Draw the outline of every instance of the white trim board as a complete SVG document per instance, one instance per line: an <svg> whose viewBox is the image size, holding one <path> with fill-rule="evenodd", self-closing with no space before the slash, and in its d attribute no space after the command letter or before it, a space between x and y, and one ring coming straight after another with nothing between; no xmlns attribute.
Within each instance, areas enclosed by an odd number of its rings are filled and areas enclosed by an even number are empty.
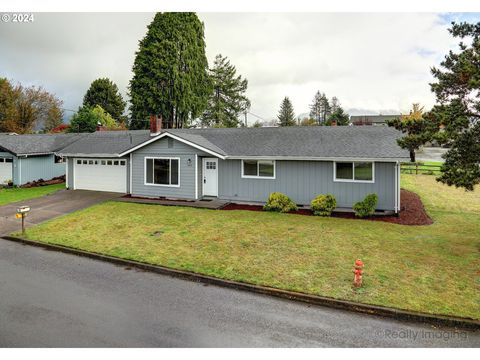
<svg viewBox="0 0 480 360"><path fill-rule="evenodd" d="M161 156L148 156L144 157L144 186L170 187L174 187L179 188L181 183L181 158L179 157ZM147 160L149 159L153 160L157 159L170 160L169 165L170 166L169 173L169 180L170 184L163 184L147 183ZM177 160L178 162L178 184L171 184L171 160ZM154 169L151 170L154 171Z"/></svg>
<svg viewBox="0 0 480 360"><path fill-rule="evenodd" d="M371 161L334 161L333 164L333 182L337 182L356 183L375 183L375 162ZM372 180L355 180L355 162L359 163L364 162L368 162L372 164ZM352 179L337 179L336 176L336 164L338 163L352 163Z"/></svg>
<svg viewBox="0 0 480 360"><path fill-rule="evenodd" d="M242 159L241 162L241 178L248 179L256 179L275 180L276 178L276 162L275 160L255 159ZM273 177L262 176L258 175L244 175L244 161L249 161L247 160L257 161L257 173L259 174L259 165L262 161L262 160L270 162L270 160L273 164Z"/></svg>
<svg viewBox="0 0 480 360"><path fill-rule="evenodd" d="M147 145L163 138L167 136L173 139L181 142L188 145L205 152L211 155L218 157L225 160L225 156L196 144L192 142L167 132L163 133L163 134L156 136L151 139L132 148L120 154L117 155L121 157L128 154L134 151Z"/></svg>

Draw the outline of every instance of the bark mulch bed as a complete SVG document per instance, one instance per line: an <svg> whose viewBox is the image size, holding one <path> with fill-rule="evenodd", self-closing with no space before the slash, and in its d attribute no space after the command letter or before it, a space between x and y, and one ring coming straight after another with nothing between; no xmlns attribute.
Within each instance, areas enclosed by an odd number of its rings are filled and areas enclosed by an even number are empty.
<svg viewBox="0 0 480 360"><path fill-rule="evenodd" d="M49 180L46 180L40 179L36 181L29 182L19 187L24 188L28 188L44 186L57 184L64 183L65 181L65 176L59 176L61 177L56 177Z"/></svg>
<svg viewBox="0 0 480 360"><path fill-rule="evenodd" d="M397 215L377 215L362 219L355 217L354 213L336 212L332 213L332 217L362 220L376 221L380 221L404 225L429 225L433 223L432 219L428 215L419 196L412 192L402 189L401 192L401 212ZM235 204L231 203L222 208L222 210L238 210L259 211L263 211L263 207L258 205ZM313 216L311 210L307 209L300 209L291 213L293 214Z"/></svg>

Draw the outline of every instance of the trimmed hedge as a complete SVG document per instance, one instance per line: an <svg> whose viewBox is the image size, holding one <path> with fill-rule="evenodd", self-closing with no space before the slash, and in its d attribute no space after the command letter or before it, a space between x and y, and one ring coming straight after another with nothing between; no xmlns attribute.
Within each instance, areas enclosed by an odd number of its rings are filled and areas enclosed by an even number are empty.
<svg viewBox="0 0 480 360"><path fill-rule="evenodd" d="M264 210L269 211L285 213L297 210L296 204L286 195L279 192L274 192L270 194L267 202L263 208Z"/></svg>
<svg viewBox="0 0 480 360"><path fill-rule="evenodd" d="M334 196L330 194L324 195L319 195L311 201L311 209L314 215L319 216L330 216L332 212L336 207L337 204Z"/></svg>
<svg viewBox="0 0 480 360"><path fill-rule="evenodd" d="M376 207L378 202L378 198L377 194L373 193L372 194L368 194L363 200L358 202L353 205L353 210L355 211L355 215L362 218L365 217L373 215L375 212Z"/></svg>

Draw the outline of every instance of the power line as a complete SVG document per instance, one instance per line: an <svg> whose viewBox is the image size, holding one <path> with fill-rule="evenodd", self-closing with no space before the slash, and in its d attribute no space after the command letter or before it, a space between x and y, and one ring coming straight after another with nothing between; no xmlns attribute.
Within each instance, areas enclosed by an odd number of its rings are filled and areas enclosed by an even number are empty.
<svg viewBox="0 0 480 360"><path fill-rule="evenodd" d="M267 120L264 118L249 111L246 112L251 115L252 115L257 118L264 121L270 121L268 120Z"/></svg>

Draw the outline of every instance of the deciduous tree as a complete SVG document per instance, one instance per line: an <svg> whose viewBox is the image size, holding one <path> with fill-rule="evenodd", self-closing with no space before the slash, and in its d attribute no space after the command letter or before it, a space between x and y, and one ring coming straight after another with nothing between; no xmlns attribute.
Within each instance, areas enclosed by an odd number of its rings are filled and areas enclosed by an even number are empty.
<svg viewBox="0 0 480 360"><path fill-rule="evenodd" d="M42 128L47 131L61 123L63 118L62 101L41 87L33 86L25 87L20 84L13 86L7 79L0 79L0 86L1 90L0 97L0 131L5 132L15 132L21 134L30 133L36 128Z"/></svg>
<svg viewBox="0 0 480 360"><path fill-rule="evenodd" d="M99 125L109 130L116 130L119 126L113 117L103 109L100 105L96 105L94 108L86 107L80 107L78 112L73 116L70 122L70 127L68 128L68 132L78 133L87 132L94 132Z"/></svg>

